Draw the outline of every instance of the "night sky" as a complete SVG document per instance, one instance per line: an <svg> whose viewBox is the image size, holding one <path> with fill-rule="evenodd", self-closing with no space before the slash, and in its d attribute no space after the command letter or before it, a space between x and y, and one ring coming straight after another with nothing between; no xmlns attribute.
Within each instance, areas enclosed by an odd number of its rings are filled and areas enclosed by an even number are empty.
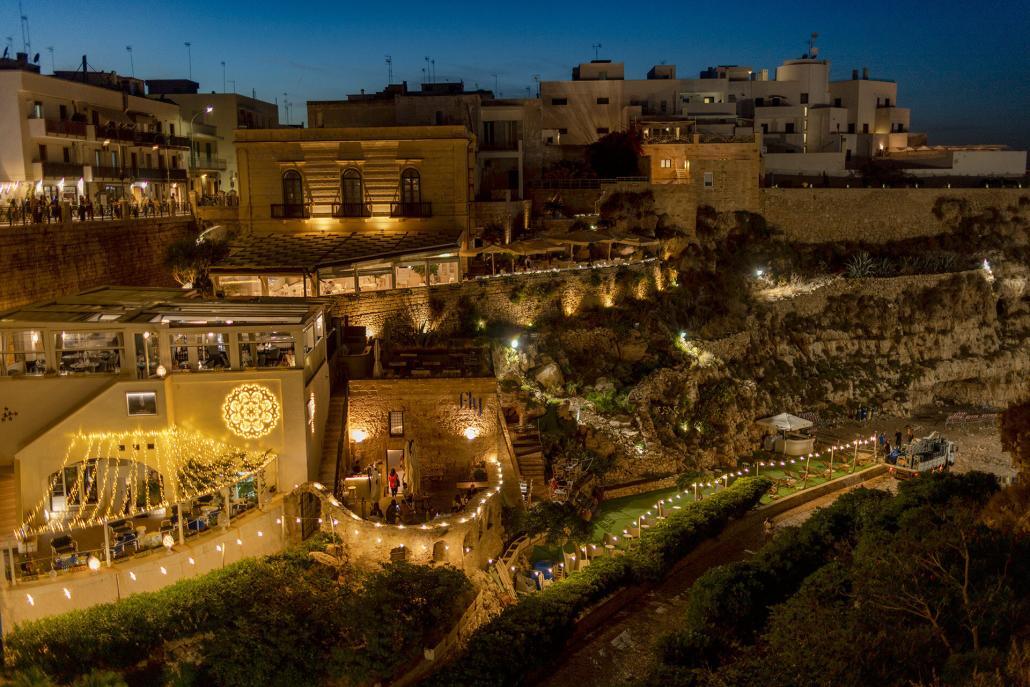
<svg viewBox="0 0 1030 687"><path fill-rule="evenodd" d="M806 50L809 33L818 31L821 57L831 60L833 78L849 78L852 68L870 67L871 76L899 81L899 105L912 108L912 131L928 131L931 143L1004 143L1021 148L1030 147L1030 52L1025 45L1030 31L1030 4L1026 0L961 2L955 0L846 3L740 3L639 4L601 0L580 5L564 2L431 3L427 2L302 2L239 2L235 1L123 2L104 0L22 0L30 25L32 52L38 52L45 73L51 70L50 45L58 69L75 67L85 52L94 68L130 73L127 45L132 45L136 76L144 78L186 77L186 40L192 43L192 74L204 90L222 90L222 60L237 91L282 103L287 91L295 124L305 117L304 100L341 98L351 92L380 90L387 82L386 54L393 57L394 81L422 82L426 55L434 58L437 81L464 79L468 87L495 88L506 97L524 97L536 73L544 80L569 79L571 65L593 58L592 44L601 43L599 57L625 61L628 77L641 78L653 63L674 63L680 77L695 77L700 69L717 64L743 64L771 70L784 59L798 57ZM0 38L12 37L14 49L22 49L17 0L0 0Z"/></svg>

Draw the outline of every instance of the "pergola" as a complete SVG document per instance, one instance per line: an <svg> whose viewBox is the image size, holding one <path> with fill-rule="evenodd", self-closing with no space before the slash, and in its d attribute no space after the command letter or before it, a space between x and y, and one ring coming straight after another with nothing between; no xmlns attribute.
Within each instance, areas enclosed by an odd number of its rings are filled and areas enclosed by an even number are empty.
<svg viewBox="0 0 1030 687"><path fill-rule="evenodd" d="M214 439L196 431L171 426L161 430L120 432L82 433L73 436L59 470L53 474L41 499L25 517L16 535L20 541L39 535L67 532L98 526L103 526L107 559L110 564L108 523L131 518L174 506L180 507L198 498L221 493L229 510L228 488L255 476L260 477L264 470L277 456L271 449L262 451L243 448ZM64 490L65 504L75 504L76 509L57 512L51 510L55 487L66 469L88 465L90 470ZM178 517L179 543L184 542L183 517Z"/></svg>

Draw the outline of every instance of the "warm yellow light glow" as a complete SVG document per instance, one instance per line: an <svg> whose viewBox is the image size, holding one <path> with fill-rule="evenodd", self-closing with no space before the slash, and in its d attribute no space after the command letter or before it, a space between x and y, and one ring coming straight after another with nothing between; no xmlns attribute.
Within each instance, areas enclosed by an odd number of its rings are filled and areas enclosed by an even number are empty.
<svg viewBox="0 0 1030 687"><path fill-rule="evenodd" d="M363 429L352 429L350 433L351 440L356 443L361 443L365 441L369 436L368 432Z"/></svg>
<svg viewBox="0 0 1030 687"><path fill-rule="evenodd" d="M227 396L223 404L223 416L226 426L235 434L246 439L254 439L262 437L270 433L278 423L281 413L280 402L268 387L256 384L243 384L233 389Z"/></svg>
<svg viewBox="0 0 1030 687"><path fill-rule="evenodd" d="M476 439L480 434L479 429L475 427L469 426L463 432L464 436L470 441Z"/></svg>

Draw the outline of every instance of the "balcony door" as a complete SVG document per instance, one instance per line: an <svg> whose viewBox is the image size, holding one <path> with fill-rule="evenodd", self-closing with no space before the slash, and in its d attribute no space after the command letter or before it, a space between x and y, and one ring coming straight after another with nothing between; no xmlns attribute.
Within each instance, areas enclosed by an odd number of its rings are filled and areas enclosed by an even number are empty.
<svg viewBox="0 0 1030 687"><path fill-rule="evenodd" d="M304 205L303 183L300 173L294 170L289 170L283 176L282 181L283 201L284 205L296 207Z"/></svg>
<svg viewBox="0 0 1030 687"><path fill-rule="evenodd" d="M412 206L421 202L421 197L420 176L417 170L410 168L402 172L401 181L401 200L402 204Z"/></svg>

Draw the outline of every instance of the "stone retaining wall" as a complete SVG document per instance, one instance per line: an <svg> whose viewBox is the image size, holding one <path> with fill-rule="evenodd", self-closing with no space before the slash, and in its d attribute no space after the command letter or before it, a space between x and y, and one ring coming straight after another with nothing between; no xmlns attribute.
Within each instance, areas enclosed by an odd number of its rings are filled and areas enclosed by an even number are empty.
<svg viewBox="0 0 1030 687"><path fill-rule="evenodd" d="M771 226L782 231L787 240L808 243L839 241L861 241L880 243L951 232L953 228L933 213L939 200L945 199L963 201L973 213L1016 206L1022 201L1030 213L1030 194L1024 189L943 189L939 188L867 189L818 188L814 189L766 189L760 191L760 212Z"/></svg>
<svg viewBox="0 0 1030 687"><path fill-rule="evenodd" d="M196 232L190 216L133 220L20 226L0 226L0 274L4 275L0 292L0 309L6 309L57 296L71 294L102 285L149 286L175 286L174 281L163 265L166 246L173 241Z"/></svg>

